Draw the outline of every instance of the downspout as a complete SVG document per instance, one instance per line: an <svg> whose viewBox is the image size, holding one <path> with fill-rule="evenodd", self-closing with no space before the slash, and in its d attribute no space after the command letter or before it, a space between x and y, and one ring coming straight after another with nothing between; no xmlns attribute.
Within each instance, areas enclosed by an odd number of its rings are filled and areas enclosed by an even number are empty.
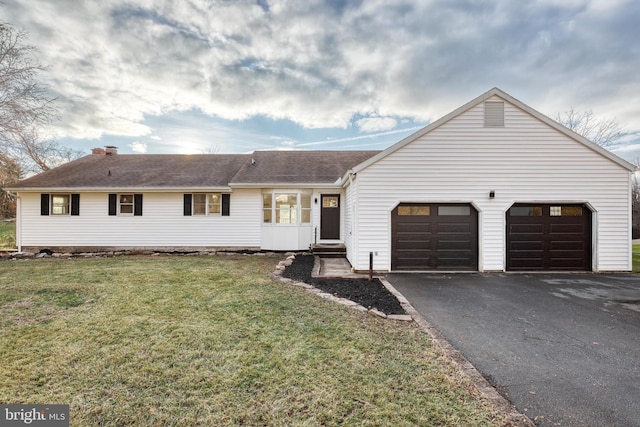
<svg viewBox="0 0 640 427"><path fill-rule="evenodd" d="M351 240L351 247L347 248L347 252L351 251L357 254L357 249L354 251L357 246L356 240L357 232L356 228L357 220L356 221L357 215L357 203L354 203L352 199L348 202L352 203L352 214L350 231L351 235L350 242ZM348 178L349 186L353 186L353 178L354 174L352 169L347 172L348 174ZM352 269L353 272L353 266Z"/></svg>
<svg viewBox="0 0 640 427"><path fill-rule="evenodd" d="M16 242L18 253L22 253L22 236L21 227L22 223L21 218L21 203L22 201L19 193L17 193L16 200L17 201L16 206Z"/></svg>

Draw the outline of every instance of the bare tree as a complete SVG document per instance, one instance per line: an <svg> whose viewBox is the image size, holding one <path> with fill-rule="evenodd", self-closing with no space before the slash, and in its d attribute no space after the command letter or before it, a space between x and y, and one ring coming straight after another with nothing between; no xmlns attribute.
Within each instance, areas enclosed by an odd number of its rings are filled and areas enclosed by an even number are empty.
<svg viewBox="0 0 640 427"><path fill-rule="evenodd" d="M27 37L25 32L17 29L7 23L0 22L0 152L22 165L22 172L35 172L47 170L67 160L79 157L81 153L61 146L54 140L42 137L47 126L57 119L57 111L54 105L55 98L49 96L46 87L37 77L46 69L35 60L36 49L26 43Z"/></svg>
<svg viewBox="0 0 640 427"><path fill-rule="evenodd" d="M220 147L217 145L213 145L207 147L202 150L202 154L217 154L219 151Z"/></svg>
<svg viewBox="0 0 640 427"><path fill-rule="evenodd" d="M14 160L4 155L0 151L0 219L5 218L11 218L15 217L16 201L15 195L4 190L3 188L9 184L16 182L21 177L21 170L19 164Z"/></svg>
<svg viewBox="0 0 640 427"><path fill-rule="evenodd" d="M614 145L624 134L623 129L615 118L599 118L595 116L592 110L579 112L572 107L564 113L557 113L552 118L561 124L604 148L608 148Z"/></svg>

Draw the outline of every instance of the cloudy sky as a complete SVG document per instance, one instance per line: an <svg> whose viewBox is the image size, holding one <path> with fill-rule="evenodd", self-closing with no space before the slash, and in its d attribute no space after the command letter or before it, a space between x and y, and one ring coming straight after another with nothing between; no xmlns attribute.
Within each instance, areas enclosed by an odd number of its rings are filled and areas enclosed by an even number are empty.
<svg viewBox="0 0 640 427"><path fill-rule="evenodd" d="M322 1L306 0L128 0L11 0L0 7L0 18L29 32L29 42L39 49L40 62L50 67L43 77L58 102L61 120L51 131L65 145L88 151L96 146L117 145L121 153L243 153L258 149L383 149L495 86L548 115L574 108L581 111L592 110L599 117L616 118L629 134L612 150L630 161L640 156L640 3L636 0L405 0Z"/></svg>

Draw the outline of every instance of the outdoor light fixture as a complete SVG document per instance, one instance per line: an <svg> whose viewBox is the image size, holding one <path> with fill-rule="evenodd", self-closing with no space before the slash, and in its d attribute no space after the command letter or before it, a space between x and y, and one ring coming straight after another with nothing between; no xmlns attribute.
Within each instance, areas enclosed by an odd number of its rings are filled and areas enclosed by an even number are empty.
<svg viewBox="0 0 640 427"><path fill-rule="evenodd" d="M495 190L491 190L489 193L489 198L491 199L495 198Z"/></svg>
<svg viewBox="0 0 640 427"><path fill-rule="evenodd" d="M318 197L314 198L314 204L317 204L318 202L318 198L316 198Z"/></svg>

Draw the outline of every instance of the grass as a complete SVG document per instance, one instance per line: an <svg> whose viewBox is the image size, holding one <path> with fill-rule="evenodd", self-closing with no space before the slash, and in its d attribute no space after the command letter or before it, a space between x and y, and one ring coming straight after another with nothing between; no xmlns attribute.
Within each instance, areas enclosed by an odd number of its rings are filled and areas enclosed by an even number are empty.
<svg viewBox="0 0 640 427"><path fill-rule="evenodd" d="M632 268L634 273L640 273L640 244L636 244L632 245Z"/></svg>
<svg viewBox="0 0 640 427"><path fill-rule="evenodd" d="M16 232L15 221L4 221L0 220L0 249L16 249Z"/></svg>
<svg viewBox="0 0 640 427"><path fill-rule="evenodd" d="M184 256L12 261L0 261L0 403L63 403L71 405L71 425L166 426L252 425L295 426L389 425L400 426L418 425L459 426L494 425L499 416L475 394L474 388L444 358L423 332L412 324L384 320L325 301L298 289L267 280L278 259L270 257L242 256L189 257Z"/></svg>

